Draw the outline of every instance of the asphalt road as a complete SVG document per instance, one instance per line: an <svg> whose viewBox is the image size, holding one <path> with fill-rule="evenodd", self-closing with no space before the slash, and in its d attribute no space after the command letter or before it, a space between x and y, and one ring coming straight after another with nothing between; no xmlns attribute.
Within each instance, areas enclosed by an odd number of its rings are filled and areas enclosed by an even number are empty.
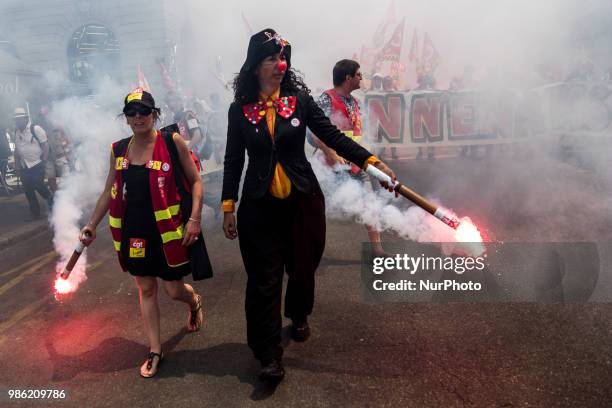
<svg viewBox="0 0 612 408"><path fill-rule="evenodd" d="M255 380L258 367L247 346L243 304L246 279L237 244L223 238L218 223L206 218L207 243L215 271L215 278L194 285L203 294L206 314L204 329L191 335L184 331L188 310L160 292L163 346L166 358L156 378L140 379L139 368L147 351L139 317L138 294L132 279L119 269L107 231L102 232L89 253L88 279L75 294L58 303L51 293L55 260L50 233L43 233L0 252L0 406L145 407L346 406L459 407L599 407L612 406L612 304L606 303L378 303L366 295L361 277L360 246L368 238L364 228L347 220L328 220L328 243L322 264L317 273L317 299L311 322L313 336L304 344L289 341L286 320L284 333L286 378L275 390ZM516 240L528 237L583 240L596 233L601 240L610 240L606 223L585 227L583 232L558 231L536 212L523 215L520 222L510 222L517 214L493 204L503 198L478 199L477 193L500 185L489 172L461 201L452 202L457 193L451 189L433 192L459 210L473 214L495 239ZM423 190L448 173L432 164L420 164L416 174L412 163L400 167L402 177ZM67 396L63 401L9 400L8 389L65 389ZM583 173L565 168L579 182ZM563 210L579 208L578 203L565 203ZM528 221L540 217L537 229ZM383 237L389 241L398 239L388 234ZM456 189L468 188L457 181ZM517 197L504 197L506 203Z"/></svg>

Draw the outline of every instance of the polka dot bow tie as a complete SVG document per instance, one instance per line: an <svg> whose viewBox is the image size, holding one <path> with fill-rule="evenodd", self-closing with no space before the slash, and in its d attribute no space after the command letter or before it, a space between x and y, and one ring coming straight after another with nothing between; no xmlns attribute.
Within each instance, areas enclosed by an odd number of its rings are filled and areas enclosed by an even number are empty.
<svg viewBox="0 0 612 408"><path fill-rule="evenodd" d="M266 109L269 107L273 107L279 115L285 119L289 118L295 111L296 103L296 96L284 96L273 101L252 103L243 106L243 111L244 115L250 123L257 125L266 115Z"/></svg>

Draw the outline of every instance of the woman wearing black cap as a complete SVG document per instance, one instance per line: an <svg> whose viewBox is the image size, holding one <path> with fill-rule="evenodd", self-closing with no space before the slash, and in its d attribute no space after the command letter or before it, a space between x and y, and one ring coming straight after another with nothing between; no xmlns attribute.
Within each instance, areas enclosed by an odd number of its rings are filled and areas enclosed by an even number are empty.
<svg viewBox="0 0 612 408"><path fill-rule="evenodd" d="M305 341L310 333L307 317L311 313L314 301L314 274L323 253L325 241L325 210L324 197L304 151L305 134L307 126L341 156L360 166L373 165L395 178L394 173L373 155L339 131L324 114L310 95L310 91L291 66L291 45L271 28L251 36L246 61L234 81L234 102L230 106L223 186L224 232L228 239L239 237L240 248L248 278L246 293L247 342L261 364L260 379L278 381L285 377L281 361L283 350L280 345L282 324L281 309L282 280L285 270L289 277L285 299L285 316L292 320L291 336L295 341ZM234 205L238 198L239 184L244 164L245 150L250 157L243 186L241 203L238 210L238 224L234 215Z"/></svg>
<svg viewBox="0 0 612 408"><path fill-rule="evenodd" d="M158 278L162 279L164 290L174 299L188 304L190 309L187 326L188 331L198 331L203 322L202 301L190 285L183 283L183 277L191 272L186 248L197 240L200 232L200 223L202 187L198 172L184 141L178 133L172 136L178 155L180 169L174 167L171 153L160 131L153 128L160 113L150 93L139 88L125 97L123 112L134 135L114 143L105 188L98 200L90 220L81 231L81 241L87 246L96 238L96 227L107 212L110 211L109 222L114 243L122 268L134 276L139 289L141 310L150 347L150 352L140 370L141 377L153 377L163 357L160 339L160 313L157 298ZM187 179L193 199L191 214L182 214L179 191L175 179L175 172L182 172Z"/></svg>

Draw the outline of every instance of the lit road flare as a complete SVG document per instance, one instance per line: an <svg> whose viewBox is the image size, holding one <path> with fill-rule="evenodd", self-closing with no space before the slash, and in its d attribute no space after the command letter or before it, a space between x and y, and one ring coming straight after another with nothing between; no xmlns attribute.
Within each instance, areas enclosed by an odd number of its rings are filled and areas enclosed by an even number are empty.
<svg viewBox="0 0 612 408"><path fill-rule="evenodd" d="M455 239L459 242L484 242L478 229L467 216L461 219L461 221L448 211L431 203L426 199L399 182L391 180L391 177L372 165L366 165L365 172L374 177L380 181L388 183L399 194L408 199L424 210L428 212L450 227L455 230Z"/></svg>
<svg viewBox="0 0 612 408"><path fill-rule="evenodd" d="M63 280L69 279L68 278L85 247L85 246L80 240L75 249L60 275Z"/></svg>
<svg viewBox="0 0 612 408"><path fill-rule="evenodd" d="M61 273L57 277L54 283L54 288L56 295L60 295L70 293L76 291L79 283L78 280L68 279L85 248L85 245L79 241L74 250L71 256L66 264L62 269Z"/></svg>

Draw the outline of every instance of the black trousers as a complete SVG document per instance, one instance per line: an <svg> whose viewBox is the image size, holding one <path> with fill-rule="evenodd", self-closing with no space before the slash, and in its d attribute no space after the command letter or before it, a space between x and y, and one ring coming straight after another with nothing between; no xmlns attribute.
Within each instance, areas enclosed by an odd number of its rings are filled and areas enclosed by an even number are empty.
<svg viewBox="0 0 612 408"><path fill-rule="evenodd" d="M282 358L283 349L280 345L282 324L281 309L282 286L284 271L289 276L285 298L285 316L289 318L302 318L311 314L313 308L315 285L314 274L322 256L325 244L325 206L323 194L317 185L316 192L308 194L297 191L295 187L287 199L276 199L268 193L260 199L243 199L239 207L237 224L241 252L248 277L245 304L248 344L257 359L265 363L274 358Z"/></svg>
<svg viewBox="0 0 612 408"><path fill-rule="evenodd" d="M20 176L24 191L29 204L30 211L33 215L38 216L40 215L40 208L35 192L36 191L46 200L48 204L51 204L52 199L52 195L50 191L44 183L45 169L45 163L42 162L30 168L22 168Z"/></svg>

